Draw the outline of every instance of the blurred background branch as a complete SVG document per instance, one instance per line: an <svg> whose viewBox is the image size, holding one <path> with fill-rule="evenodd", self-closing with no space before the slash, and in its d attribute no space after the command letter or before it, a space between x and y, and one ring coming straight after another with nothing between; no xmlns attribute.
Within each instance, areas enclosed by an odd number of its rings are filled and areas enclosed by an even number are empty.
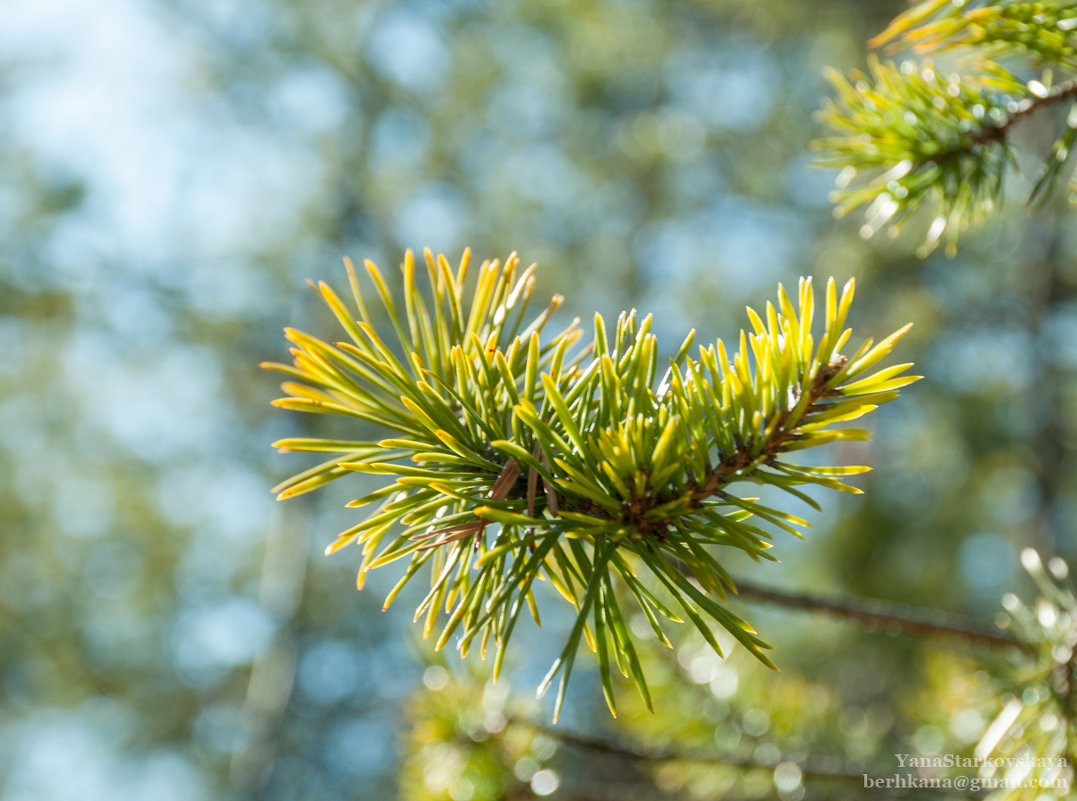
<svg viewBox="0 0 1077 801"><path fill-rule="evenodd" d="M989 626L978 625L954 616L948 616L936 610L918 609L907 605L875 602L862 598L851 600L837 600L804 593L791 592L763 586L734 578L738 597L746 601L754 601L779 606L792 611L817 612L825 616L853 622L868 629L914 637L929 637L954 640L986 647L1024 647L1022 642Z"/></svg>
<svg viewBox="0 0 1077 801"><path fill-rule="evenodd" d="M956 252L958 232L982 220L1003 203L1009 169L1018 165L1018 150L1028 142L1013 141L1012 131L1022 120L1077 98L1077 35L1077 10L1069 3L1032 3L1019 0L977 0L955 3L926 0L901 13L884 32L870 41L873 46L888 44L890 52L915 49L918 54L959 54L942 63L904 59L900 65L871 58L868 71L829 72L838 97L825 103L819 119L835 134L818 142L823 163L843 168L834 196L841 214L866 205L863 233L866 237L886 226L896 233L905 217L923 207L929 208L932 219L922 251L926 254L945 238L948 253ZM1030 204L1042 206L1063 174L1072 173L1069 157L1077 136L1077 108L1070 103L1065 120L1041 117L1040 130L1059 130L1028 194Z"/></svg>

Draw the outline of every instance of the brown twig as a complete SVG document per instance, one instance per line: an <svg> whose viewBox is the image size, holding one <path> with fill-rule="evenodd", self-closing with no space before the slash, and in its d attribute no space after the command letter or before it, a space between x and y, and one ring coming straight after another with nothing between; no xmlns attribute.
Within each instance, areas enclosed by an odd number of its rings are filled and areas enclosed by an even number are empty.
<svg viewBox="0 0 1077 801"><path fill-rule="evenodd" d="M1042 109L1057 103L1069 100L1077 100L1077 77L1056 85L1042 97L1028 98L1018 103L1016 108L1011 111L1010 117L1000 123L992 126L1004 136L1007 130L1027 117Z"/></svg>
<svg viewBox="0 0 1077 801"><path fill-rule="evenodd" d="M1000 143L1005 141L1010 129L1025 119L1043 109L1068 100L1077 100L1077 77L1056 85L1042 97L1028 98L1014 104L1011 108L1009 116L998 123L982 125L962 143L944 151L928 156L924 160L939 164L960 155L969 153L976 147L990 143Z"/></svg>
<svg viewBox="0 0 1077 801"><path fill-rule="evenodd" d="M864 776L872 774L860 766L849 765L836 758L828 759L779 759L773 762L729 754L721 754L701 749L650 748L591 736L558 727L549 726L529 720L513 718L509 722L513 725L522 726L552 737L569 746L594 752L646 762L665 762L672 761L721 764L744 769L773 771L778 762L787 761L797 765L805 778L833 780L863 784Z"/></svg>
<svg viewBox="0 0 1077 801"><path fill-rule="evenodd" d="M774 761L765 761L729 754L723 754L701 749L649 748L596 737L523 719L511 718L508 724L525 727L555 739L567 746L636 762L683 762L722 765L747 770L773 771L778 763L787 762L797 765L804 779L840 783L844 786L843 797L891 797L904 794L904 790L873 785L878 771L868 771L865 766L848 763L839 758L779 758ZM954 798L970 798L975 796L959 794ZM860 792L853 790L854 784Z"/></svg>
<svg viewBox="0 0 1077 801"><path fill-rule="evenodd" d="M799 611L811 611L854 622L860 625L913 637L942 637L961 640L986 647L1009 647L1028 648L1026 644L996 629L970 623L957 617L929 610L862 599L854 601L829 599L803 593L793 593L761 586L735 579L737 594L741 599L767 603Z"/></svg>

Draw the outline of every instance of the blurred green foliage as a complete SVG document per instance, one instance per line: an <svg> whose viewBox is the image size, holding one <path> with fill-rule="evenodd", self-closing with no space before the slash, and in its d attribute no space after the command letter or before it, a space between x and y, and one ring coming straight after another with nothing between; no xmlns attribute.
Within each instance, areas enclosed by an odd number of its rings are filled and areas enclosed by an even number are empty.
<svg viewBox="0 0 1077 801"><path fill-rule="evenodd" d="M0 799L389 798L415 770L405 714L424 674L422 651L407 640L408 616L382 615L374 593L354 593L354 563L323 559L323 532L347 528L343 493L276 507L267 490L292 468L265 446L276 438L342 435L316 419L300 429L266 404L276 389L253 365L278 353L282 323L309 330L332 323L301 281L338 276L341 254L391 263L404 247L508 253L541 263L540 296L571 286L565 316L653 311L661 342L679 342L690 319L704 342L736 333L744 305L801 275L857 277L860 295L851 325L881 332L914 320L906 354L928 378L899 405L881 411L874 443L843 444L832 459L877 466L862 498L829 498L810 541L785 541L775 585L898 600L991 618L1002 593L1021 584L1017 555L1026 545L1073 559L1077 544L1074 433L1077 428L1077 242L1071 217L1051 204L1035 217L1007 209L964 237L957 257L917 259L908 239L861 241L856 224L831 219L828 172L809 167L824 67L862 64L864 45L901 7L891 2L343 2L8 2L0 32L0 445ZM892 754L947 747L999 712L984 701L978 721L946 710L982 655L759 609L757 628L779 646L780 680L826 702L803 750L897 769ZM797 731L769 700L781 687L738 673L736 707L723 697L729 678L683 687L692 639L677 644L665 707L688 710L680 717L621 714L619 736L662 745L690 722L701 748L740 743L759 762L774 757L773 734ZM556 765L559 798L685 796L679 762L663 768L662 791L634 760L563 747ZM564 726L606 738L597 677L580 674L567 694ZM553 656L525 626L503 682L527 693ZM731 771L691 779L696 793L717 795ZM773 769L750 780L759 798L778 794ZM807 791L784 769L789 798Z"/></svg>
<svg viewBox="0 0 1077 801"><path fill-rule="evenodd" d="M534 704L512 699L508 685L489 683L480 671L473 669L455 677L435 658L423 673L423 686L409 703L409 716L412 722L404 748L404 768L400 776L400 797L414 799L456 797L519 799L532 797L531 788L555 787L560 781L547 765L558 749L557 738L518 723L535 713Z"/></svg>
<svg viewBox="0 0 1077 801"><path fill-rule="evenodd" d="M816 143L825 152L821 162L844 168L835 196L840 214L867 204L862 232L867 237L888 224L896 233L903 219L926 204L933 216L922 252L927 253L945 238L948 252L956 252L958 232L983 219L1003 202L1008 168L1018 166L1016 129L1025 119L1037 117L1039 130L1058 131L1028 195L1030 204L1043 206L1061 177L1072 170L1070 157L1077 134L1077 8L1064 0L959 0L924 0L904 12L868 44L944 55L942 62L903 60L900 66L872 58L868 73L856 70L847 79L841 70L829 70L829 78L839 97L826 103L821 119L834 135ZM1068 193L1071 205L1077 204L1077 182L1070 178Z"/></svg>

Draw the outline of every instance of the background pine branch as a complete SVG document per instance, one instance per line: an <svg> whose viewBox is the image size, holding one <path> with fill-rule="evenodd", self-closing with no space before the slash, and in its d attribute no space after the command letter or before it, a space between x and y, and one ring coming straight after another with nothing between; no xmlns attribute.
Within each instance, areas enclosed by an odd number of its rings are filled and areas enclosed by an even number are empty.
<svg viewBox="0 0 1077 801"><path fill-rule="evenodd" d="M1074 72L1077 67L1077 11L1070 3L978 2L954 3L930 1L915 5L869 43L875 47L887 45L891 51L911 48L919 54L956 54L943 65L905 60L899 65L872 59L867 73L854 71L847 80L838 70L828 76L839 97L825 104L819 119L837 134L815 143L824 153L819 163L842 168L835 197L839 215L867 205L861 235L870 236L885 225L898 226L907 215L926 205L933 217L922 252L929 252L945 237L948 252L955 252L959 231L983 219L1003 203L1007 171L1018 163L1014 132L1021 122L1034 116L1058 132L1028 194L1030 204L1046 203L1060 178L1072 171L1069 162L1077 121L1072 103L1077 95ZM1069 110L1065 120L1051 119L1050 109L1060 105Z"/></svg>

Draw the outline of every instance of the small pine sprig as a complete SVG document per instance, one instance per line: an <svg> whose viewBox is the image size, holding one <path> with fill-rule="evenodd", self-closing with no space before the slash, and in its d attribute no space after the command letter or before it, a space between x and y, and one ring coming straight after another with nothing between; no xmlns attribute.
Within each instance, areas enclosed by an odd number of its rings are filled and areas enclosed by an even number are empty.
<svg viewBox="0 0 1077 801"><path fill-rule="evenodd" d="M981 77L941 76L929 61L918 67L908 60L899 66L871 57L867 73L854 70L848 78L834 69L826 73L838 97L825 102L819 119L838 135L818 140L814 146L826 153L816 161L823 166L841 168L833 197L839 217L866 205L861 233L866 239L888 224L895 233L904 218L926 204L936 214L926 237L925 252L935 248L945 232L955 247L959 230L981 220L1001 202L1004 176L1014 157L1008 141L998 133L1008 113L1008 97L997 90L1003 85L1012 89L1023 86L998 68Z"/></svg>
<svg viewBox="0 0 1077 801"><path fill-rule="evenodd" d="M662 370L651 318L622 312L612 329L596 314L591 344L581 348L578 320L543 343L542 334L561 297L525 326L523 322L534 286L534 265L520 271L518 258L482 263L469 300L465 300L469 253L454 272L443 255L426 254L427 289L420 289L410 251L402 263L403 301L397 299L374 264L365 265L398 341L390 346L374 329L355 269L347 262L353 309L324 283L317 288L349 339L331 344L288 328L294 364L263 364L290 376L280 408L350 416L379 425L388 436L376 441L288 439L274 443L280 450L331 453L335 456L277 486L280 499L296 496L356 471L385 477L387 484L348 505L373 508L366 518L340 535L328 553L355 542L363 549L358 585L369 571L403 558L409 564L385 605L422 569L430 570L430 590L416 611L442 648L454 635L462 656L477 641L483 654L493 643L495 677L523 609L540 621L535 582L547 581L574 607L577 617L563 649L540 688L540 696L560 672L555 719L581 639L596 653L606 700L614 715L613 670L631 678L649 706L650 698L621 599L630 597L661 642L670 645L661 621L690 622L720 655L721 647L712 627L717 623L766 665L765 642L724 604L734 585L716 554L722 547L742 550L755 559L772 559L769 525L797 535L805 520L730 490L737 482L771 485L819 508L799 487L810 484L858 493L840 479L869 468L804 466L793 460L799 450L838 440L868 439L864 428L836 428L897 397L900 388L918 379L904 374L910 363L875 370L909 327L842 356L851 334L844 324L853 295L852 281L840 293L831 279L818 316L810 278L801 280L794 304L783 288L762 315L748 309L752 333L741 332L738 350L731 355L720 340L691 354L692 332ZM823 318L822 334L812 332L817 316Z"/></svg>
<svg viewBox="0 0 1077 801"><path fill-rule="evenodd" d="M982 762L981 775L1001 787L990 796L993 801L1043 801L1049 798L1072 797L1077 761L1077 603L1067 563L1057 556L1048 560L1046 566L1034 549L1024 549L1020 559L1039 592L1035 600L1027 603L1011 592L1004 596L1000 625L1013 633L1024 647L999 691L1001 709L985 728L974 754Z"/></svg>
<svg viewBox="0 0 1077 801"><path fill-rule="evenodd" d="M942 74L930 60L897 64L870 58L868 72L854 71L847 77L833 69L826 74L838 96L825 102L819 120L835 133L815 143L825 154L818 163L841 169L834 198L839 216L866 205L862 235L867 237L886 226L895 234L905 217L925 205L934 215L921 253L927 254L944 239L949 253L954 253L960 232L1001 206L1007 172L1017 164L1010 133L1023 120L1054 105L1070 104L1070 111L1031 189L1029 203L1045 203L1068 167L1077 129L1077 6L1056 0L1017 3L1012 0L929 0L913 6L870 42L870 46L910 47L922 55L956 50L962 70ZM1077 183L1070 181L1071 202L1077 201ZM1021 79L1011 70L1035 75Z"/></svg>

